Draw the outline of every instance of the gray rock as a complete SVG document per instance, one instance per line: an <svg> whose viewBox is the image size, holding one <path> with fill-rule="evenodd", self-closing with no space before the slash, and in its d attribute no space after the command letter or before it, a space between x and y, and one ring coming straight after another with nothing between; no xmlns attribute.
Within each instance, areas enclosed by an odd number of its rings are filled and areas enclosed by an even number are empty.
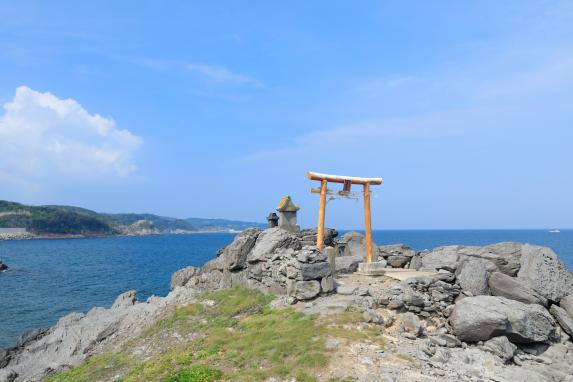
<svg viewBox="0 0 573 382"><path fill-rule="evenodd" d="M334 278L331 276L327 276L322 279L320 283L321 285L321 292L324 293L328 293L333 291L335 287Z"/></svg>
<svg viewBox="0 0 573 382"><path fill-rule="evenodd" d="M440 346L443 346L452 348L457 347L461 347L462 345L461 341L459 340L454 336L449 334L444 333L440 333L430 337L430 341Z"/></svg>
<svg viewBox="0 0 573 382"><path fill-rule="evenodd" d="M556 339L555 321L547 311L539 305L523 303L501 297L487 296L478 296L476 297L467 297L457 302L450 317L450 323L456 336L461 340L471 342L487 340L495 336L505 335L513 342L519 343L538 342L546 342Z"/></svg>
<svg viewBox="0 0 573 382"><path fill-rule="evenodd" d="M410 333L417 337L422 334L423 328L420 319L414 314L410 312L406 312L408 313L403 313L398 315L399 319L400 319L405 330Z"/></svg>
<svg viewBox="0 0 573 382"><path fill-rule="evenodd" d="M573 319L564 309L559 307L556 305L552 305L549 310L550 312L563 329L568 335L573 336Z"/></svg>
<svg viewBox="0 0 573 382"><path fill-rule="evenodd" d="M507 337L503 336L495 337L489 340L484 342L483 349L490 352L495 355L499 357L506 363L513 359L517 346L513 344L509 341Z"/></svg>
<svg viewBox="0 0 573 382"><path fill-rule="evenodd" d="M335 264L337 274L338 273L352 273L356 271L358 267L358 264L364 261L364 255L355 255L353 256L340 256L336 257Z"/></svg>
<svg viewBox="0 0 573 382"><path fill-rule="evenodd" d="M310 264L304 263L300 264L299 274L301 280L318 280L331 275L330 266L328 262L321 262L319 263L314 263Z"/></svg>
<svg viewBox="0 0 573 382"><path fill-rule="evenodd" d="M252 250L247 254L247 261L251 263L264 260L271 258L274 253L277 249L286 249L290 248L295 249L300 249L301 245L296 235L278 227L267 229L260 233Z"/></svg>
<svg viewBox="0 0 573 382"><path fill-rule="evenodd" d="M373 323L381 325L385 324L384 316L378 312L374 310L370 309L366 309L363 313L363 318L365 322L369 323Z"/></svg>
<svg viewBox="0 0 573 382"><path fill-rule="evenodd" d="M490 275L488 283L491 295L504 297L524 303L529 304L538 304L546 307L548 303L546 298L542 296L519 280L519 279L512 277L500 272L495 272Z"/></svg>
<svg viewBox="0 0 573 382"><path fill-rule="evenodd" d="M420 253L413 256L410 261L409 267L410 269L419 270L422 266L422 256Z"/></svg>
<svg viewBox="0 0 573 382"><path fill-rule="evenodd" d="M317 296L320 292L321 287L319 282L315 280L309 281L297 281L295 285L294 296L296 298L299 300L306 300L311 299Z"/></svg>
<svg viewBox="0 0 573 382"><path fill-rule="evenodd" d="M464 292L469 292L472 296L483 295L489 295L488 279L491 273L498 269L493 263L488 260L477 258L469 258L461 262L461 264L456 271L456 278L457 282L461 287Z"/></svg>
<svg viewBox="0 0 573 382"><path fill-rule="evenodd" d="M337 294L346 295L354 295L358 288L356 287L341 285L339 285L336 289Z"/></svg>
<svg viewBox="0 0 573 382"><path fill-rule="evenodd" d="M191 266L187 267L179 270L173 273L171 277L171 287L172 291L175 287L180 287L184 286L188 283L191 278L199 274L200 270L199 268Z"/></svg>
<svg viewBox="0 0 573 382"><path fill-rule="evenodd" d="M234 238L233 242L224 249L222 255L225 259L227 269L232 270L241 269L246 266L247 257L249 253L253 248L261 232L259 229L252 228L244 231L239 234Z"/></svg>
<svg viewBox="0 0 573 382"><path fill-rule="evenodd" d="M380 256L386 258L390 256L404 256L409 258L413 257L416 253L413 249L403 244L393 244L389 245L384 245L379 247Z"/></svg>
<svg viewBox="0 0 573 382"><path fill-rule="evenodd" d="M567 296L562 298L559 303L560 307L566 310L568 314L572 317L573 317L573 294Z"/></svg>
<svg viewBox="0 0 573 382"><path fill-rule="evenodd" d="M520 261L523 244L511 242L501 242L484 247L480 253L480 257L485 258L493 262L501 272L510 276L516 276L521 266Z"/></svg>
<svg viewBox="0 0 573 382"><path fill-rule="evenodd" d="M36 328L23 333L19 336L18 337L16 341L16 347L21 347L25 346L31 342L35 341L39 339L45 335L48 331L48 329L42 328ZM2 367L1 364L2 363L0 360L0 368Z"/></svg>
<svg viewBox="0 0 573 382"><path fill-rule="evenodd" d="M343 256L361 256L363 260L366 256L365 245L365 240L364 235L356 232L348 232L342 236L342 241L347 243L344 250ZM372 253L373 259L377 259L379 256L379 250L378 246L372 243Z"/></svg>
<svg viewBox="0 0 573 382"><path fill-rule="evenodd" d="M526 284L551 301L558 302L564 297L573 293L573 275L552 250L546 247L535 246L526 244L522 247L521 263L521 267L518 273L518 279Z"/></svg>
<svg viewBox="0 0 573 382"><path fill-rule="evenodd" d="M137 296L136 291L132 290L123 293L118 296L113 304L111 308L114 309L119 309L132 306L136 304L137 302Z"/></svg>
<svg viewBox="0 0 573 382"><path fill-rule="evenodd" d="M445 246L436 248L422 258L422 265L421 270L436 271L443 269L453 272L456 270L460 259L458 251L463 247L460 246Z"/></svg>
<svg viewBox="0 0 573 382"><path fill-rule="evenodd" d="M410 261L411 257L404 256L400 255L392 255L387 257L387 263L393 267L394 268L403 268Z"/></svg>

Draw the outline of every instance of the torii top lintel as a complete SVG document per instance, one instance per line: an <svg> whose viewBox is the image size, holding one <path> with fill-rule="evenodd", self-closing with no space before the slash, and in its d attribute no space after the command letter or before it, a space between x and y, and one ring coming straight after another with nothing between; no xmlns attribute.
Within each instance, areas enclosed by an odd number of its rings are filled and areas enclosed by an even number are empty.
<svg viewBox="0 0 573 382"><path fill-rule="evenodd" d="M335 175L326 174L308 171L307 176L309 180L321 181L325 180L329 182L340 183L345 183L345 181L349 181L353 184L359 184L366 185L364 184L378 185L382 184L383 180L382 178L368 178L347 176Z"/></svg>

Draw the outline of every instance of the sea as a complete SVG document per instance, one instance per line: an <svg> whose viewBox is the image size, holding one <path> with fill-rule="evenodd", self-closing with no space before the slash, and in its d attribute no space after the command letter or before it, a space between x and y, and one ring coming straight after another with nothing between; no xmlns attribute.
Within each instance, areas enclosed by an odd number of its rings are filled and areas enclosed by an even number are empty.
<svg viewBox="0 0 573 382"><path fill-rule="evenodd" d="M7 271L0 273L0 348L13 346L19 334L30 329L52 326L61 317L73 311L85 312L95 306L110 306L119 294L128 290L136 290L140 301L144 301L151 295L164 296L168 293L171 274L179 269L189 265L200 266L216 256L217 250L229 244L235 235L226 233L196 233L198 234L125 237L27 240L19 241L0 241L0 259L10 267ZM551 247L572 271L573 269L573 230L562 230L558 234L545 230L384 230L373 232L373 239L378 244L404 243L417 250L430 249L438 246L455 244L468 245L485 245L505 241L523 242Z"/></svg>

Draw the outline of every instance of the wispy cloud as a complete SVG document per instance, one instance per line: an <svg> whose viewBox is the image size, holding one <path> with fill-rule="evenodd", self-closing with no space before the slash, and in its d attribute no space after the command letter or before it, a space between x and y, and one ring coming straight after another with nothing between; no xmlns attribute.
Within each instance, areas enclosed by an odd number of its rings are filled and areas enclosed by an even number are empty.
<svg viewBox="0 0 573 382"><path fill-rule="evenodd" d="M216 82L240 85L246 85L256 87L261 87L262 83L256 79L248 76L232 72L224 67L212 65L191 63L185 66L186 69L191 72L196 73L208 79Z"/></svg>
<svg viewBox="0 0 573 382"><path fill-rule="evenodd" d="M175 60L168 60L149 58L128 58L127 62L155 70L172 71L181 74L190 74L209 82L220 85L237 86L244 87L259 88L263 87L263 83L254 77L233 71L223 66L211 64L191 62L186 62Z"/></svg>

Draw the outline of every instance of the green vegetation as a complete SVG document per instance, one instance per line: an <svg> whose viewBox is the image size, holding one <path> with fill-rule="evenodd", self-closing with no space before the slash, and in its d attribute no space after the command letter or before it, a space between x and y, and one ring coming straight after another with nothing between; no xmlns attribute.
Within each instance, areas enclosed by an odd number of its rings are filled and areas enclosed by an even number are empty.
<svg viewBox="0 0 573 382"><path fill-rule="evenodd" d="M178 219L149 214L126 213L122 214L110 214L100 213L80 207L51 205L47 206L31 206L0 200L0 228L25 228L32 233L42 235L54 234L59 235L101 235L118 234L124 231L125 227L142 220L150 222L149 226L156 229L160 232L169 232L177 230L189 231L206 230L217 230L228 229L241 230L251 227L263 227L262 224L227 220L223 219L201 219L197 218L183 219Z"/></svg>
<svg viewBox="0 0 573 382"><path fill-rule="evenodd" d="M150 381L166 382L211 381L263 381L271 377L282 379L295 379L301 382L317 381L316 374L328 364L329 355L325 345L326 338L336 333L336 337L355 339L354 329L345 331L343 327L356 324L357 314L341 314L340 319L333 318L319 323L317 317L299 312L292 308L270 308L268 304L272 300L272 296L244 288L234 288L205 294L201 297L200 302L176 308L142 333L139 337L123 344L121 350L114 353L94 356L77 368L50 378L48 382L84 382L112 380L117 374L122 376L121 382ZM365 338L373 333L371 325L360 323L366 329L358 336Z"/></svg>
<svg viewBox="0 0 573 382"><path fill-rule="evenodd" d="M69 211L62 210L54 207L42 207L28 206L16 203L4 201L0 201L0 227L7 228L26 228L29 232L39 234L112 234L116 232L111 226L101 219L90 216Z"/></svg>

